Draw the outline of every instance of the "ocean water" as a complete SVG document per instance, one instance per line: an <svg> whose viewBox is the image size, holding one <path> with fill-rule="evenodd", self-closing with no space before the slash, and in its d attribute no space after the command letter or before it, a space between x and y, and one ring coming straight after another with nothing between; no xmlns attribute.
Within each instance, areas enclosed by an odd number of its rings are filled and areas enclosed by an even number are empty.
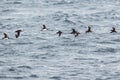
<svg viewBox="0 0 120 80"><path fill-rule="evenodd" d="M120 22L120 0L0 0L0 80L120 80ZM81 33L77 38L70 34L72 28L74 28ZM15 32L18 28L23 30L20 37L16 39L15 36ZM93 25L92 26L93 33L85 33L89 25ZM10 39L2 39L4 31L9 35ZM117 29L118 33L109 33L113 26ZM49 30L47 31L41 31L42 25L45 24ZM55 33L59 30L63 31L63 35L60 37Z"/></svg>

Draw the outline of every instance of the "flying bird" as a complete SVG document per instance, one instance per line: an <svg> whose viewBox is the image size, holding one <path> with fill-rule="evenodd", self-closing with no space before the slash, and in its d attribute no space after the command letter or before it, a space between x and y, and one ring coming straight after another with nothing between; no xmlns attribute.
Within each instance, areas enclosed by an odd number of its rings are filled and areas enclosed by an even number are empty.
<svg viewBox="0 0 120 80"><path fill-rule="evenodd" d="M77 32L74 34L75 36L76 37L81 33Z"/></svg>
<svg viewBox="0 0 120 80"><path fill-rule="evenodd" d="M23 31L21 30L16 30L15 33L16 31L15 37L18 38L19 37L21 32Z"/></svg>
<svg viewBox="0 0 120 80"><path fill-rule="evenodd" d="M59 35L59 38L63 32L62 31L57 31L59 32L55 33Z"/></svg>
<svg viewBox="0 0 120 80"><path fill-rule="evenodd" d="M48 30L46 26L47 25L43 25L43 26L41 30L41 31L46 30Z"/></svg>
<svg viewBox="0 0 120 80"><path fill-rule="evenodd" d="M91 28L92 27L88 26L88 31L87 29L86 33L92 32Z"/></svg>
<svg viewBox="0 0 120 80"><path fill-rule="evenodd" d="M77 32L73 27L72 30L71 34L75 34Z"/></svg>
<svg viewBox="0 0 120 80"><path fill-rule="evenodd" d="M72 33L76 38L80 33L73 28L72 29L71 35Z"/></svg>
<svg viewBox="0 0 120 80"><path fill-rule="evenodd" d="M9 40L9 36L5 33L3 33L4 37L2 39L8 38Z"/></svg>
<svg viewBox="0 0 120 80"><path fill-rule="evenodd" d="M112 29L110 33L112 33L117 32L115 28L116 27L112 27Z"/></svg>

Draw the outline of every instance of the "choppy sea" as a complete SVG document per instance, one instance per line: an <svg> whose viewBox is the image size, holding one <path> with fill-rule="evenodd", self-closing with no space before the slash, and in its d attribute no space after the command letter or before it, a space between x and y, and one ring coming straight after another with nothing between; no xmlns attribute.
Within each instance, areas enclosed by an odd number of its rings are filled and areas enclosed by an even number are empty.
<svg viewBox="0 0 120 80"><path fill-rule="evenodd" d="M0 0L0 80L120 80L120 0ZM72 28L76 28L75 29L80 32L79 37L74 37L74 35L70 34ZM15 30L22 29L21 35L19 38L15 38ZM84 33L91 24L93 32L91 33ZM7 33L11 39L2 39L3 33ZM41 31L42 25L45 24L49 30L45 31ZM110 33L111 27L115 27L118 33ZM55 33L60 30L64 32L60 38L59 36Z"/></svg>

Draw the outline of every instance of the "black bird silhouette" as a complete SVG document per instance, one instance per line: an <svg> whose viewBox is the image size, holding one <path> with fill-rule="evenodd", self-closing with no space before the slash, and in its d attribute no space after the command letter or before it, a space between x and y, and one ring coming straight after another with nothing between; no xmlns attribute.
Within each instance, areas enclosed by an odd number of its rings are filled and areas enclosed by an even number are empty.
<svg viewBox="0 0 120 80"><path fill-rule="evenodd" d="M88 26L88 31L87 29L86 33L92 32L91 28L92 27Z"/></svg>
<svg viewBox="0 0 120 80"><path fill-rule="evenodd" d="M110 33L117 32L115 28L116 27L112 27L112 29Z"/></svg>
<svg viewBox="0 0 120 80"><path fill-rule="evenodd" d="M59 32L55 33L59 35L59 38L63 32L62 31L57 31Z"/></svg>
<svg viewBox="0 0 120 80"><path fill-rule="evenodd" d="M80 33L73 28L72 29L71 35L72 33L76 38Z"/></svg>
<svg viewBox="0 0 120 80"><path fill-rule="evenodd" d="M19 37L21 32L23 31L21 30L16 30L15 33L16 31L15 37L18 38Z"/></svg>
<svg viewBox="0 0 120 80"><path fill-rule="evenodd" d="M46 30L48 30L46 26L47 25L43 25L43 27L41 31Z"/></svg>
<svg viewBox="0 0 120 80"><path fill-rule="evenodd" d="M72 30L71 34L75 34L77 31L76 30L72 28Z"/></svg>
<svg viewBox="0 0 120 80"><path fill-rule="evenodd" d="M77 32L74 34L75 36L76 37L81 33Z"/></svg>
<svg viewBox="0 0 120 80"><path fill-rule="evenodd" d="M3 33L4 37L2 39L8 38L9 39L8 35L5 33Z"/></svg>

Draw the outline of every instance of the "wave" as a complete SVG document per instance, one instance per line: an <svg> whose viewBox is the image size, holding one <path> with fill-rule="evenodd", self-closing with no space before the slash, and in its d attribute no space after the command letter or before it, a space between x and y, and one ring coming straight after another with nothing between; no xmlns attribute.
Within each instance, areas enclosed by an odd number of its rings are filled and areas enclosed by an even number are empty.
<svg viewBox="0 0 120 80"><path fill-rule="evenodd" d="M104 53L104 54L107 53L116 53L117 51L117 49L113 48L100 48L95 51L93 52Z"/></svg>
<svg viewBox="0 0 120 80"><path fill-rule="evenodd" d="M32 69L32 67L24 65L16 67L19 68L28 69Z"/></svg>

